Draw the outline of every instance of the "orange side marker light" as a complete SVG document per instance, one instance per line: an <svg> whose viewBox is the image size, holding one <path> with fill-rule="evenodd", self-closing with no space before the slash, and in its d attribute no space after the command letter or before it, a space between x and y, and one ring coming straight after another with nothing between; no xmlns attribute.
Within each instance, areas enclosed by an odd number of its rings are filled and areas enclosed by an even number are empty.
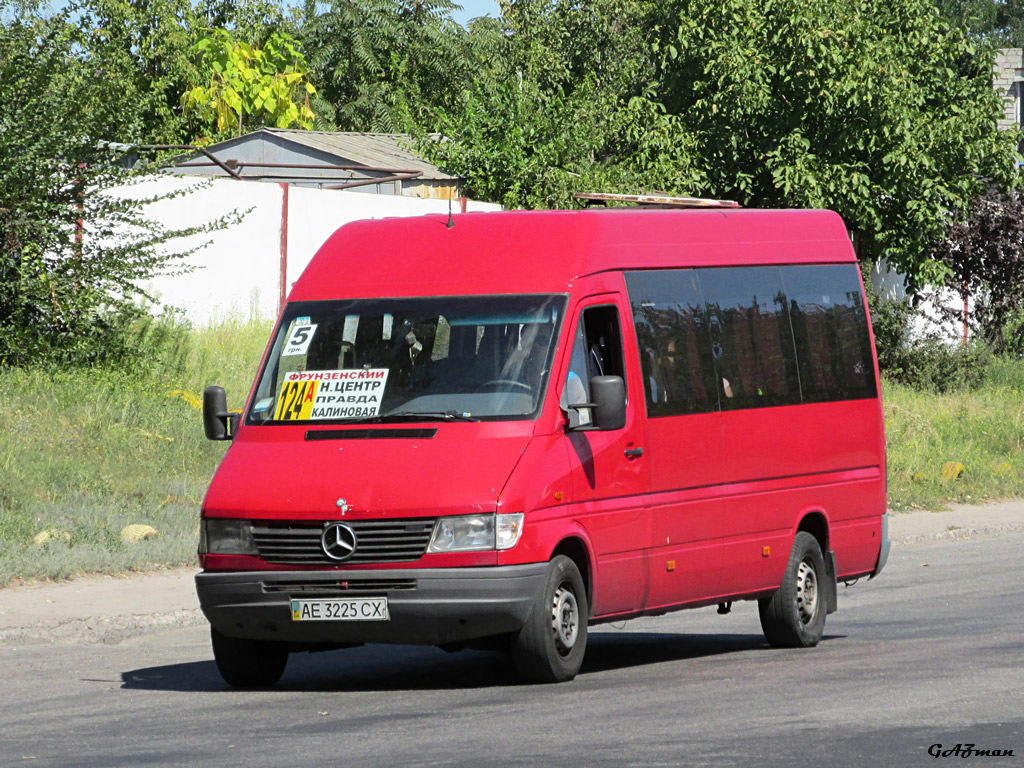
<svg viewBox="0 0 1024 768"><path fill-rule="evenodd" d="M771 550L770 546L763 546L762 549L762 556L765 557L769 557L770 555Z"/></svg>
<svg viewBox="0 0 1024 768"><path fill-rule="evenodd" d="M668 572L674 571L676 567L676 560L669 560L666 564L666 568Z"/></svg>

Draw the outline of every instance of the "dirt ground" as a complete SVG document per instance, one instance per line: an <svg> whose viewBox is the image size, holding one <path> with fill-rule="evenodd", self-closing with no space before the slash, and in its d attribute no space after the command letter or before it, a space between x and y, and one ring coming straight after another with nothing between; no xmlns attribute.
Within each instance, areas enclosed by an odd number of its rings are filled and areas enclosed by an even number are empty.
<svg viewBox="0 0 1024 768"><path fill-rule="evenodd" d="M204 619L198 607L193 578L198 568L177 569L117 576L83 577L60 583L39 583L0 589L0 644L8 646L31 644L70 644L117 643L134 636L163 629L202 624ZM894 550L890 557L897 557L899 549L937 538L966 539L1024 529L1024 499L976 506L958 505L947 511L902 513L891 516L890 533Z"/></svg>

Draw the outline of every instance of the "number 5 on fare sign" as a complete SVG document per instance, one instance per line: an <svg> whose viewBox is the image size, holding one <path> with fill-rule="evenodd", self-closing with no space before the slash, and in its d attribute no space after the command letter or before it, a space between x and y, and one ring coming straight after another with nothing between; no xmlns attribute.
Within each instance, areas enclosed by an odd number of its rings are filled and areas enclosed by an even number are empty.
<svg viewBox="0 0 1024 768"><path fill-rule="evenodd" d="M305 355L311 342L317 327L316 324L307 323L295 325L282 353L282 356L292 356Z"/></svg>

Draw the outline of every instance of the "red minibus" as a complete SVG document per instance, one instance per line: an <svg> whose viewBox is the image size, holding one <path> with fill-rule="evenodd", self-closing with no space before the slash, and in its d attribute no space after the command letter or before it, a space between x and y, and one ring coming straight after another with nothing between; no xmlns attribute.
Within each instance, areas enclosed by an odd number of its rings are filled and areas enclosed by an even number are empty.
<svg viewBox="0 0 1024 768"><path fill-rule="evenodd" d="M551 682L573 679L582 664L589 625L714 604L725 613L734 601L756 599L766 640L774 647L814 647L836 602L837 583L879 574L888 555L883 417L872 334L859 270L843 221L834 212L802 210L612 210L504 212L361 221L342 226L322 247L290 291L242 414L227 413L223 388L209 387L203 398L207 436L233 440L203 501L197 587L220 673L234 687L268 686L280 679L290 653L387 642L505 649L523 678Z"/></svg>

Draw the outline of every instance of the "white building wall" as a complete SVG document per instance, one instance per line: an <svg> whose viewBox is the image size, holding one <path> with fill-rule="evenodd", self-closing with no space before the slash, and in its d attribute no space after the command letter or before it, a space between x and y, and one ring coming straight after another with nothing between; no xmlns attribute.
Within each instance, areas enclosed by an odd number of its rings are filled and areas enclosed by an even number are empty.
<svg viewBox="0 0 1024 768"><path fill-rule="evenodd" d="M891 299L903 299L906 295L906 283L903 275L890 267L885 259L881 258L873 264L869 275L871 284L875 291Z"/></svg>
<svg viewBox="0 0 1024 768"><path fill-rule="evenodd" d="M274 318L278 312L281 286L281 237L284 190L280 184L222 179L202 180L166 175L118 192L134 198L151 197L187 192L149 204L146 215L172 230L203 224L234 214L244 214L240 221L218 231L179 240L166 245L167 252L178 252L202 246L183 263L191 269L187 273L158 275L142 286L163 305L180 308L194 324L205 325L227 316ZM286 290L297 279L318 248L341 225L361 219L448 213L448 201L363 194L350 191L289 187L288 198ZM499 205L467 201L468 211L501 211ZM459 201L452 201L452 212L459 215Z"/></svg>

